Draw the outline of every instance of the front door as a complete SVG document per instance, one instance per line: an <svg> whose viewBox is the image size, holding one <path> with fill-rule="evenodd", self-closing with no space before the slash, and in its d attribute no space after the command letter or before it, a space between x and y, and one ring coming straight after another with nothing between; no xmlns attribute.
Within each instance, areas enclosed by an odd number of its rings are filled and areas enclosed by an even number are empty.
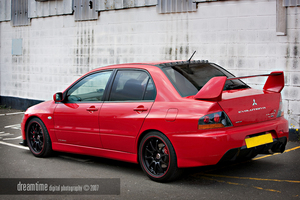
<svg viewBox="0 0 300 200"><path fill-rule="evenodd" d="M102 147L99 131L99 114L101 107L103 103L102 99L108 82L111 75L113 71L105 71L91 74L86 76L68 89L65 101L57 104L54 114L55 132L58 142L70 144L83 146L98 147Z"/></svg>

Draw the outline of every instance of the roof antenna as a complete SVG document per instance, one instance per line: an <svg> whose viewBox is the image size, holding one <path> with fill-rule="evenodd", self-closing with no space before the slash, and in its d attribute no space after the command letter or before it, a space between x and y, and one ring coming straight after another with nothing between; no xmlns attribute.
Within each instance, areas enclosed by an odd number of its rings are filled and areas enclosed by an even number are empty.
<svg viewBox="0 0 300 200"><path fill-rule="evenodd" d="M190 62L192 58L196 52L195 50L194 52L190 58L188 59L187 70L189 74L193 74L193 73L189 66L190 64Z"/></svg>
<svg viewBox="0 0 300 200"><path fill-rule="evenodd" d="M195 50L194 52L190 58L189 58L188 62L190 63L190 62L192 58L196 52Z"/></svg>

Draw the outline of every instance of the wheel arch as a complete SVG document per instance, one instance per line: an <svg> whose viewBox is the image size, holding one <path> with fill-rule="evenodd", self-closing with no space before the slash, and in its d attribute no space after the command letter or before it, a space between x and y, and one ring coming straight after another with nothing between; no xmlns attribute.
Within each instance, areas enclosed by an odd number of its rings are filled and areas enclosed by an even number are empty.
<svg viewBox="0 0 300 200"><path fill-rule="evenodd" d="M27 140L27 129L30 121L34 118L39 118L41 120L38 116L33 115L27 118L24 126L24 130L23 130L25 134L24 133L24 138L22 139Z"/></svg>
<svg viewBox="0 0 300 200"><path fill-rule="evenodd" d="M45 121L40 117L36 115L30 115L32 116L28 117L25 123L24 127L24 131L25 135L24 133L25 138L22 139L26 140L27 138L27 133L26 133L29 123L32 119L36 118L42 121L46 128L49 134L50 140L53 141L52 134L51 135L50 130L47 123L45 123Z"/></svg>
<svg viewBox="0 0 300 200"><path fill-rule="evenodd" d="M173 144L169 137L166 134L159 130L155 129L149 129L144 131L139 135L136 147L137 155L137 159L138 163L140 163L138 157L139 159L139 147L142 140L145 135L151 132L158 132L164 135L170 142L174 149L176 157L177 157L176 149ZM178 166L178 163L177 164Z"/></svg>

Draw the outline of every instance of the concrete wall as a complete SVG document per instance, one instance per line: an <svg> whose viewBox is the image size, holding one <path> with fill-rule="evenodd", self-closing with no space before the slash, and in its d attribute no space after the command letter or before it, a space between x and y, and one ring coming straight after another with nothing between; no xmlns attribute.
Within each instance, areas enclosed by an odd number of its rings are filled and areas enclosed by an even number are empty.
<svg viewBox="0 0 300 200"><path fill-rule="evenodd" d="M1 38L0 61L1 70L0 95L7 97L16 97L25 99L46 100L51 99L54 93L63 90L85 72L100 66L118 63L139 62L159 60L188 59L195 50L197 51L193 59L207 59L224 67L238 76L265 73L276 70L281 70L285 72L286 85L282 93L285 109L285 115L294 126L299 127L300 119L300 55L300 7L287 7L287 36L276 36L276 0L234 0L215 2L199 3L196 12L163 14L157 13L155 6L100 12L99 20L75 22L74 15L66 15L31 19L31 26L12 27L10 22L0 22L0 34ZM12 55L12 43L13 39L22 39L22 55ZM246 81L255 88L262 88L266 78L254 78Z"/></svg>

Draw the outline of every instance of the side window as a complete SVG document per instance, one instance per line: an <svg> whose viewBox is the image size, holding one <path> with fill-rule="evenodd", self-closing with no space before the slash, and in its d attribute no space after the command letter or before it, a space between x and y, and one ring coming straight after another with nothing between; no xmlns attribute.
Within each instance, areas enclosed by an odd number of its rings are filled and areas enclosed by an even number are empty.
<svg viewBox="0 0 300 200"><path fill-rule="evenodd" d="M154 100L155 96L155 88L153 83L151 79L147 73L143 71L133 70L123 70L117 72L112 88L111 93L109 99L111 101L121 101L142 100Z"/></svg>
<svg viewBox="0 0 300 200"><path fill-rule="evenodd" d="M154 100L156 95L156 90L153 82L152 79L149 79L145 93L144 98L144 100Z"/></svg>
<svg viewBox="0 0 300 200"><path fill-rule="evenodd" d="M68 91L67 96L69 102L88 101L101 101L103 97L104 91L107 84L112 73L112 71L107 71L103 72L92 74L88 76L81 80L77 83Z"/></svg>

